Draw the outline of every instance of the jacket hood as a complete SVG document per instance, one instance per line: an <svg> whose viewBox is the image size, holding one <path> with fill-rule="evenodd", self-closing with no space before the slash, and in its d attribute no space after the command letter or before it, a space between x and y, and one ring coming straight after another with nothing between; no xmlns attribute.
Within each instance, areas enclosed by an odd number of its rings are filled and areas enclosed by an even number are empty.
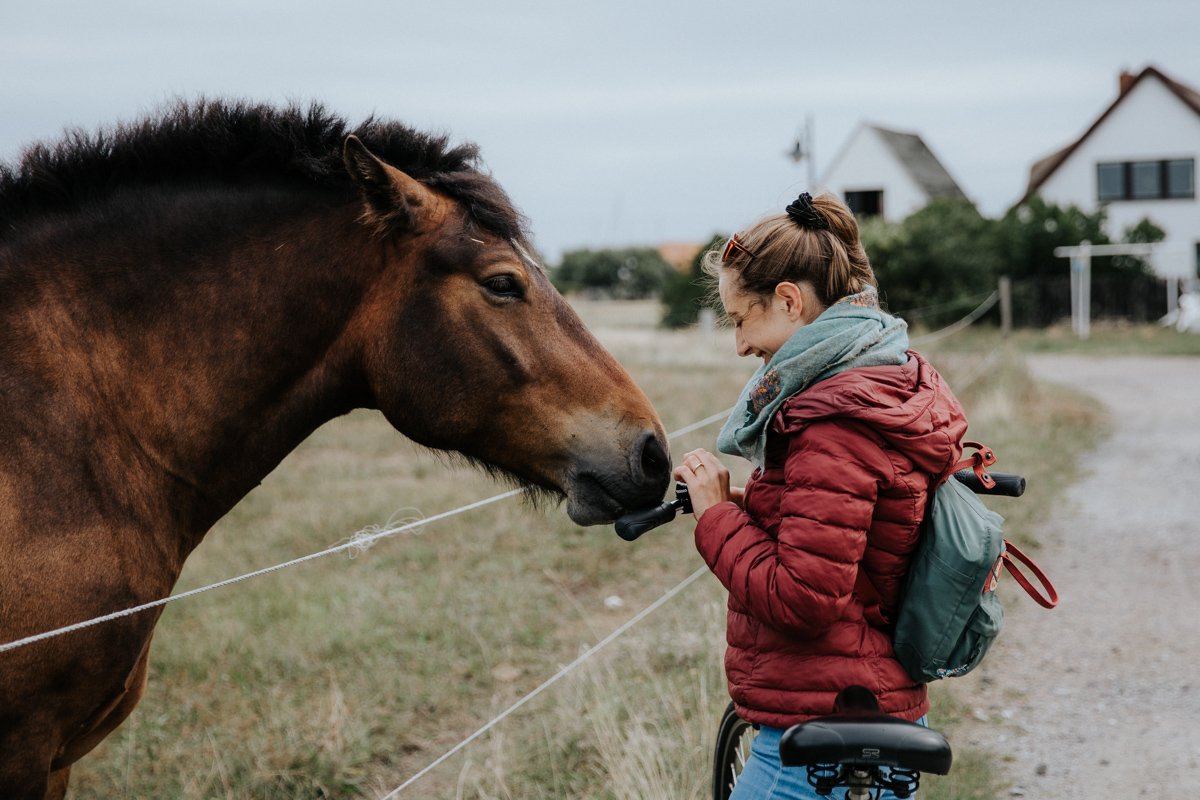
<svg viewBox="0 0 1200 800"><path fill-rule="evenodd" d="M848 418L868 424L892 446L907 455L919 469L932 474L940 474L951 468L961 455L961 442L967 428L967 420L959 402L936 370L915 351L908 351L909 359L904 365L854 368L819 382L785 401L772 423L773 430L788 434L812 422L834 418Z"/></svg>

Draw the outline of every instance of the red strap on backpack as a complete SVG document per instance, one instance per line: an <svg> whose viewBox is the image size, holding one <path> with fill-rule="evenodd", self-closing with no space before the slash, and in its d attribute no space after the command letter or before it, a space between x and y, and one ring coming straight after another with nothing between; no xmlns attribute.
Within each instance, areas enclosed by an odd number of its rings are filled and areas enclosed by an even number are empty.
<svg viewBox="0 0 1200 800"><path fill-rule="evenodd" d="M1058 603L1058 596L1054 587L1045 574L1035 562L1009 541L1005 539L1005 548L1001 555L1000 560L1004 567L1035 602L1047 609L1054 608ZM1032 583L1022 572L1014 561L1019 561L1028 567L1046 591L1045 596L1034 587ZM999 564L994 572L998 574Z"/></svg>
<svg viewBox="0 0 1200 800"><path fill-rule="evenodd" d="M978 442L972 441L963 441L964 448L975 448L975 452L959 461L941 476L939 483L948 479L955 473L965 468L971 468L984 487L990 489L995 487L995 481L986 471L986 467L996 464L996 457L992 449Z"/></svg>
<svg viewBox="0 0 1200 800"><path fill-rule="evenodd" d="M990 579L985 582L984 593L994 590L1001 574L1001 568L1006 569L1035 602L1047 609L1053 608L1059 603L1056 590L1046 575L1034 561L1006 539L1002 553L993 567ZM985 469L996 462L996 456L990 447L974 441L963 441L964 448L974 448L976 452L962 459L941 476L941 481L946 480L962 469L971 468L983 487L994 488L995 481ZM1017 560L1025 565L1040 583L1046 594L1039 591L1017 565Z"/></svg>

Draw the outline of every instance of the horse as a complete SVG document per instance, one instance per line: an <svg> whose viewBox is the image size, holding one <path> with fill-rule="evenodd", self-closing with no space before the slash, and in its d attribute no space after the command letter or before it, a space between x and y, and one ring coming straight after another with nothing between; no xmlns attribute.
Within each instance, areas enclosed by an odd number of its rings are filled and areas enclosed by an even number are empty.
<svg viewBox="0 0 1200 800"><path fill-rule="evenodd" d="M480 163L478 148L372 116L354 128L321 105L276 107L244 101L203 99L177 102L138 121L29 147L15 164L0 169L0 644L169 595L187 557L211 527L319 425L357 408L378 409L398 431L424 447L454 453L545 500L565 500L569 517L580 525L600 524L661 499L671 479L664 428L646 396L586 329L533 256L524 218ZM64 797L71 767L127 718L144 692L156 609L0 653L0 797L23 800Z"/></svg>

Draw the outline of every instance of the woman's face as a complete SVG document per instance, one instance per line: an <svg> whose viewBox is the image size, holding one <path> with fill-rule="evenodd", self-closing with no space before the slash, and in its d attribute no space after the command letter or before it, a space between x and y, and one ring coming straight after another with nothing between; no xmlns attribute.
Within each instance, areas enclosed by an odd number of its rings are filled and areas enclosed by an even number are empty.
<svg viewBox="0 0 1200 800"><path fill-rule="evenodd" d="M780 283L773 295L762 296L742 291L737 273L728 269L721 269L719 276L719 294L726 313L735 325L735 339L738 356L758 356L765 364L798 329L804 326L804 291L794 283Z"/></svg>

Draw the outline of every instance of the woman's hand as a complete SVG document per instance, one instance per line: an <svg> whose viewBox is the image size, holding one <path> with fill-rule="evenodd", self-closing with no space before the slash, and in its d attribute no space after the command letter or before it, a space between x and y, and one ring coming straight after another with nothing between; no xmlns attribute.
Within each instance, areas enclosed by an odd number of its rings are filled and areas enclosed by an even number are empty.
<svg viewBox="0 0 1200 800"><path fill-rule="evenodd" d="M713 454L703 449L697 449L684 454L683 463L674 470L675 479L684 481L688 488L694 516L698 520L709 507L732 499L732 493L729 483L730 477L729 472Z"/></svg>

